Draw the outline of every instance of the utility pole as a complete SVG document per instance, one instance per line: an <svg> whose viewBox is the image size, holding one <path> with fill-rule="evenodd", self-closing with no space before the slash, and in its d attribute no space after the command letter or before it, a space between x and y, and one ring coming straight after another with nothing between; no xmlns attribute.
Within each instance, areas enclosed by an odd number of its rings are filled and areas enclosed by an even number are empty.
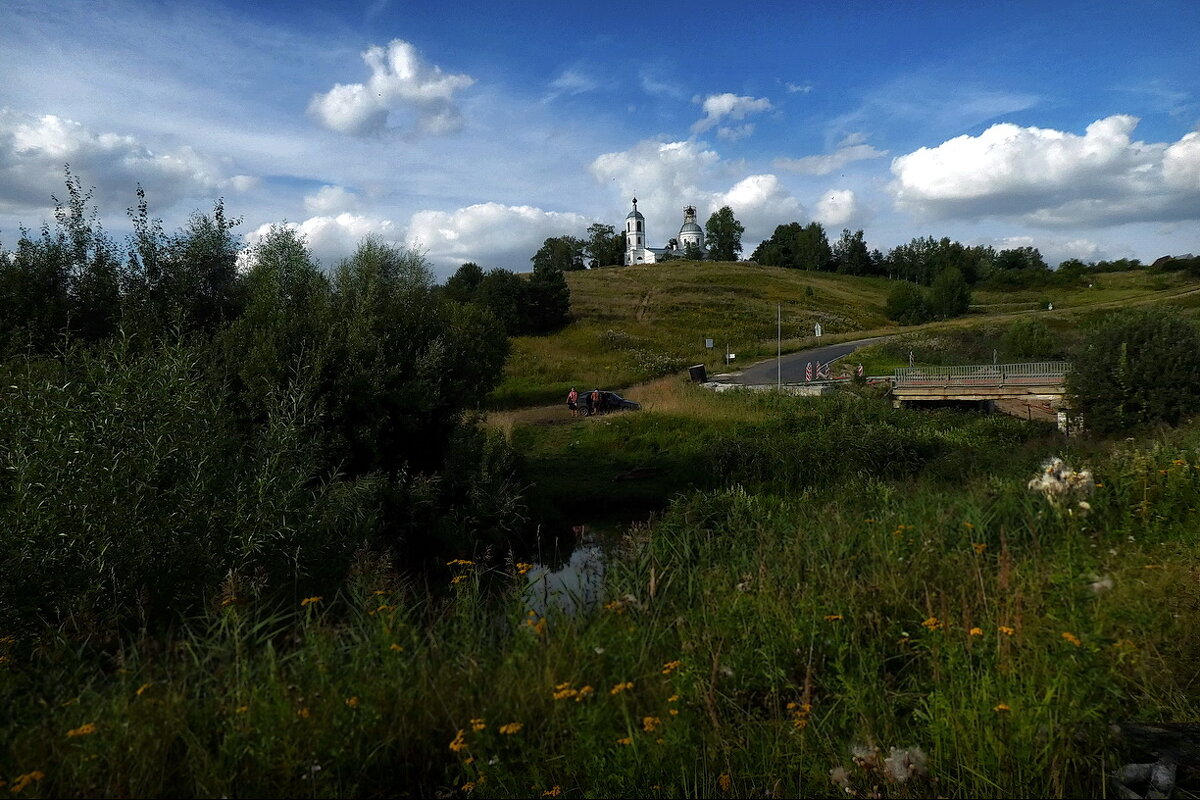
<svg viewBox="0 0 1200 800"><path fill-rule="evenodd" d="M777 305L777 391L781 389L781 303Z"/></svg>

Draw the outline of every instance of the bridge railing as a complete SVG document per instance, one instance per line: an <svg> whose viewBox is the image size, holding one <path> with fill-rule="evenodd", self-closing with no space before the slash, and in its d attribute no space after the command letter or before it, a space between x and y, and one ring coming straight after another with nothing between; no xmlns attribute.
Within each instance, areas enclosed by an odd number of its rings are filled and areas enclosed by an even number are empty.
<svg viewBox="0 0 1200 800"><path fill-rule="evenodd" d="M927 386L934 385L987 386L1021 384L1060 383L1070 368L1069 362L1048 362L958 366L896 368L893 378L893 386Z"/></svg>

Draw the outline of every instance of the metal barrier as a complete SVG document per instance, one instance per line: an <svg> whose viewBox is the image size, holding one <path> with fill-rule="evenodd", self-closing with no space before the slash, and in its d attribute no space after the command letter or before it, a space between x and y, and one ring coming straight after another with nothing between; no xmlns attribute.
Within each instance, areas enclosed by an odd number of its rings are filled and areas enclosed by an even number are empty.
<svg viewBox="0 0 1200 800"><path fill-rule="evenodd" d="M892 381L895 387L912 386L980 386L1033 385L1062 382L1070 367L1069 362L1036 362L1032 363L934 367L918 367L896 368Z"/></svg>

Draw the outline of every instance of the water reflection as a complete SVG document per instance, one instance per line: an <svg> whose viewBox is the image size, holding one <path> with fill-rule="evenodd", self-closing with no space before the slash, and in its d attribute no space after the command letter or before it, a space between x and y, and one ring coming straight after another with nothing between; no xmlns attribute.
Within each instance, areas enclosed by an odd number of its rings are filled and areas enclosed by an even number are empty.
<svg viewBox="0 0 1200 800"><path fill-rule="evenodd" d="M551 609L569 614L595 609L602 600L605 569L605 550L598 541L584 540L577 545L565 562L554 568L539 563L525 575L528 581L524 594L528 608L541 618Z"/></svg>

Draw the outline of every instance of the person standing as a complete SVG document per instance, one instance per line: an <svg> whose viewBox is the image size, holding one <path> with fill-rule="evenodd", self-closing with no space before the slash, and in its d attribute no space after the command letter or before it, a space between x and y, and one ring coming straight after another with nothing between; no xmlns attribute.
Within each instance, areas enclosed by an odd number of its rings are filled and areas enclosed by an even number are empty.
<svg viewBox="0 0 1200 800"><path fill-rule="evenodd" d="M573 386L567 396L567 406L573 417L578 417L578 394L575 388Z"/></svg>
<svg viewBox="0 0 1200 800"><path fill-rule="evenodd" d="M597 414L601 413L601 396L597 387L591 394L589 398L589 406L592 414Z"/></svg>

